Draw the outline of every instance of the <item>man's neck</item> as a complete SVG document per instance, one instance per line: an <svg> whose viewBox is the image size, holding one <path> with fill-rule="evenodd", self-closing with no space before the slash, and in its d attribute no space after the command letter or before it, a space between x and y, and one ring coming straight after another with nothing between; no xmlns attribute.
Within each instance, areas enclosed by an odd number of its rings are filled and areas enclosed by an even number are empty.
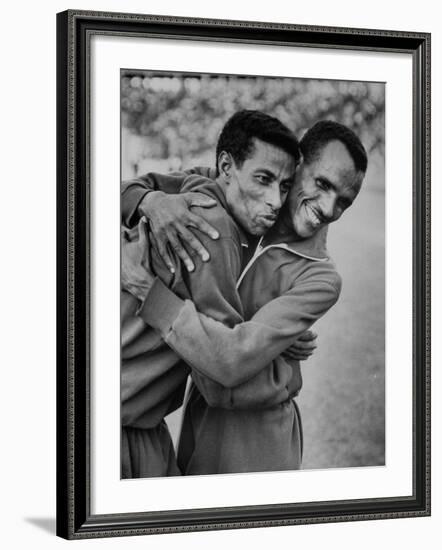
<svg viewBox="0 0 442 550"><path fill-rule="evenodd" d="M218 185L222 191L225 197L227 196L227 184L224 179L221 175L218 175L215 179L215 181Z"/></svg>
<svg viewBox="0 0 442 550"><path fill-rule="evenodd" d="M263 244L267 245L290 241L290 242L302 240L296 233L294 230L292 220L288 208L283 207L274 226L267 232L263 240Z"/></svg>

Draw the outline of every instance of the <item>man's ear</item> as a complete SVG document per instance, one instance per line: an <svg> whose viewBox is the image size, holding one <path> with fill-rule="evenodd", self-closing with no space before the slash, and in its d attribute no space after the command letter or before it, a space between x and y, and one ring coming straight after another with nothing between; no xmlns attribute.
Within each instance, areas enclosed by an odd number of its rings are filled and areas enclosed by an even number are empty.
<svg viewBox="0 0 442 550"><path fill-rule="evenodd" d="M229 182L232 174L233 163L233 159L230 153L226 152L227 151L222 151L218 157L218 168L220 176L224 178L226 182Z"/></svg>

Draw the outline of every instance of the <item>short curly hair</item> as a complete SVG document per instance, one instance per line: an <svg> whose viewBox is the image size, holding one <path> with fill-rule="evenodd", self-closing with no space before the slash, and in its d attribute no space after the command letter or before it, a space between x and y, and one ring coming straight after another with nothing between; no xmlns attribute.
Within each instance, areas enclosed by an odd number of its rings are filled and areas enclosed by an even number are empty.
<svg viewBox="0 0 442 550"><path fill-rule="evenodd" d="M365 173L367 168L367 153L359 138L351 129L344 125L331 120L324 120L316 123L305 133L300 142L300 147L304 160L307 164L317 158L323 148L329 143L336 140L344 144L353 160L357 171Z"/></svg>
<svg viewBox="0 0 442 550"><path fill-rule="evenodd" d="M262 141L275 146L283 150L294 158L297 165L300 161L300 152L299 143L293 132L280 121L276 118L256 110L241 110L232 115L224 126L219 137L216 149L216 165L217 175L219 175L218 164L219 155L224 151L231 154L237 166L241 167L245 160L250 157L254 149L254 139L258 139Z"/></svg>

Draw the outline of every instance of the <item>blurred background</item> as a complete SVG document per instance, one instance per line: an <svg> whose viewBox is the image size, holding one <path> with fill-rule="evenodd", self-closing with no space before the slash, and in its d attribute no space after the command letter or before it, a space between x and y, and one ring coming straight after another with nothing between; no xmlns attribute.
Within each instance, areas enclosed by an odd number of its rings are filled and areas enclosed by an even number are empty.
<svg viewBox="0 0 442 550"><path fill-rule="evenodd" d="M331 226L329 232L329 250L343 279L343 290L338 303L313 327L318 334L318 348L314 356L302 364L304 386L297 400L301 411L304 431L303 469L383 465L385 461L385 169L385 87L383 83L286 78L210 75L195 75L126 70L122 72L121 86L122 164L122 180L150 171L165 172L195 166L214 166L217 138L226 120L236 111L242 109L257 109L277 117L295 132L298 138L314 123L322 119L336 120L352 128L361 139L369 155L368 171L359 197L339 221ZM175 441L179 430L181 411L177 411L167 419Z"/></svg>

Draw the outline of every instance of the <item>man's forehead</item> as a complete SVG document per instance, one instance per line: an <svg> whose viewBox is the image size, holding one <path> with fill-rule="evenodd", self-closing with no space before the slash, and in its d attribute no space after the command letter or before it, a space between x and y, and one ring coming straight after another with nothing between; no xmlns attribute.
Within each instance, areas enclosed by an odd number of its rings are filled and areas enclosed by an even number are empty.
<svg viewBox="0 0 442 550"><path fill-rule="evenodd" d="M322 165L332 167L351 168L356 172L354 161L345 144L338 140L332 140L321 147L318 151L316 157L316 162Z"/></svg>
<svg viewBox="0 0 442 550"><path fill-rule="evenodd" d="M280 167L283 163L294 172L296 162L294 154L292 155L277 145L273 144L254 138L253 143L253 147L244 162L255 165L260 165L264 168L269 166Z"/></svg>
<svg viewBox="0 0 442 550"><path fill-rule="evenodd" d="M325 145L311 162L305 165L314 172L313 176L326 180L342 193L350 197L358 193L361 187L364 175L362 172L356 170L354 160L344 144L339 141L335 140Z"/></svg>
<svg viewBox="0 0 442 550"><path fill-rule="evenodd" d="M345 145L338 141L333 141L328 144L318 152L315 158L309 163L315 170L339 177L349 178L352 180L357 176L358 172L356 169L354 160Z"/></svg>

